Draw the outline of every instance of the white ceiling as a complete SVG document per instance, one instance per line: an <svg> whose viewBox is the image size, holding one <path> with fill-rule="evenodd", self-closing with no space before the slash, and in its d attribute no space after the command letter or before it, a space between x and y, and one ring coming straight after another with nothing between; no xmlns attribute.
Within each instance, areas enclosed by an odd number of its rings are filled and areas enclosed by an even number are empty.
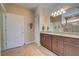
<svg viewBox="0 0 79 59"><path fill-rule="evenodd" d="M31 10L35 10L37 6L38 7L41 5L45 7L47 9L45 10L52 9L52 12L55 8L59 8L63 6L66 7L67 7L70 5L75 5L73 6L78 5L79 5L79 4L72 4L66 3L68 4L60 3L16 3L16 5L18 5L22 7L24 7ZM67 5L68 5L68 6L67 6Z"/></svg>
<svg viewBox="0 0 79 59"><path fill-rule="evenodd" d="M52 8L60 5L56 3L16 3L16 5L18 5L22 7L24 7L31 10L35 10L35 8L41 6L39 5L46 7L44 8L50 9L51 5L52 7Z"/></svg>
<svg viewBox="0 0 79 59"><path fill-rule="evenodd" d="M40 5L40 3L16 3L16 5L20 5L19 6L27 8L31 10L36 10L34 9Z"/></svg>

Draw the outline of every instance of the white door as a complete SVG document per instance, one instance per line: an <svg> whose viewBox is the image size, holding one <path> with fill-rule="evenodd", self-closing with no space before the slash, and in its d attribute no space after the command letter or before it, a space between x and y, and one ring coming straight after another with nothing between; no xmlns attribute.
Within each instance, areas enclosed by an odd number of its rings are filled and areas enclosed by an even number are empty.
<svg viewBox="0 0 79 59"><path fill-rule="evenodd" d="M6 15L6 32L7 36L6 34L7 41L6 39L7 43L6 41L7 47L7 49L16 47L24 45L24 16L14 14L8 13Z"/></svg>

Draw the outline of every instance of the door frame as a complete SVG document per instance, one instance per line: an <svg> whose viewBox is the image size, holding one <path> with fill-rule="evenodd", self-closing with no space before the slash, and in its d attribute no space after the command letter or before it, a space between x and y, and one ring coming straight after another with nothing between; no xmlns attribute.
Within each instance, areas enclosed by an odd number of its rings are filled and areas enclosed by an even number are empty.
<svg viewBox="0 0 79 59"><path fill-rule="evenodd" d="M7 34L6 31L6 13L3 13L3 47L2 51L6 50L7 48L7 44L6 46L7 42L6 40L8 39L6 39L7 35L5 34Z"/></svg>
<svg viewBox="0 0 79 59"><path fill-rule="evenodd" d="M3 39L1 41L2 44L1 45L2 47L1 47L1 51L6 50L6 45L4 45L4 41L5 41L6 34L4 33L5 31L4 31L5 29L4 29L4 26L5 26L5 15L6 15L6 8L4 7L4 4L2 3L0 5L2 10L2 21L4 22L2 23L3 28L2 28L3 32L2 32L3 34L2 33L3 37L2 37ZM3 41L2 41L3 40Z"/></svg>

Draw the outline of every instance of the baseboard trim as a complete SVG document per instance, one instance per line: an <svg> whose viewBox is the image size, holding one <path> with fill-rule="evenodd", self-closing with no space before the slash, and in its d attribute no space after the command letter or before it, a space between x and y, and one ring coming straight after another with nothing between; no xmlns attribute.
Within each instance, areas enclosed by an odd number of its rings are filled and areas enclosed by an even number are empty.
<svg viewBox="0 0 79 59"><path fill-rule="evenodd" d="M29 41L31 42L25 42L25 45L28 44L34 43L34 41Z"/></svg>
<svg viewBox="0 0 79 59"><path fill-rule="evenodd" d="M39 43L35 42L37 45L37 46L41 46L40 41Z"/></svg>

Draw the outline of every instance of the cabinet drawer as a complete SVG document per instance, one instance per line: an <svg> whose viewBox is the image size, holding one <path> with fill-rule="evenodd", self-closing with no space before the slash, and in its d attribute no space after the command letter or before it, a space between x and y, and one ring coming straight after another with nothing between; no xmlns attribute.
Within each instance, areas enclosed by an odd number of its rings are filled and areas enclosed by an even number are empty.
<svg viewBox="0 0 79 59"><path fill-rule="evenodd" d="M68 42L64 42L64 55L67 56L79 56L79 45L77 44L70 43Z"/></svg>
<svg viewBox="0 0 79 59"><path fill-rule="evenodd" d="M64 37L64 41L72 43L79 44L79 39L77 38L76 38Z"/></svg>
<svg viewBox="0 0 79 59"><path fill-rule="evenodd" d="M76 47L78 47L79 49L79 44L72 43L70 42L64 42L64 44L70 45Z"/></svg>

